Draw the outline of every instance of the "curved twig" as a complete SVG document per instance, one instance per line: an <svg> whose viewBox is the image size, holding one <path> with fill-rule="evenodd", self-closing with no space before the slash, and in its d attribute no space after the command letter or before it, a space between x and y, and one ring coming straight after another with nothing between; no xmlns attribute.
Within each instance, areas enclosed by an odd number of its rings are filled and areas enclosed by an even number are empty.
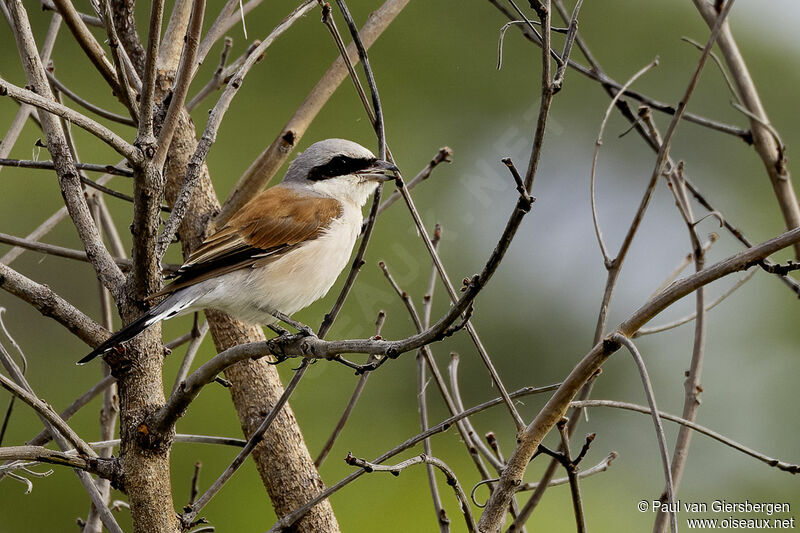
<svg viewBox="0 0 800 533"><path fill-rule="evenodd" d="M773 458L743 445L725 436L706 427L662 411L658 411L658 417L676 423L689 428L696 432L707 436L721 443L756 459L770 466L792 474L800 474L800 465L786 462ZM608 407L626 410L652 415L652 410L645 406L626 402L607 400L586 400L573 402L570 405L583 408L592 407Z"/></svg>
<svg viewBox="0 0 800 533"><path fill-rule="evenodd" d="M596 171L600 148L602 145L602 137L611 113L617 102L625 93L625 92L636 80L658 64L659 60L657 58L634 74L622 87L612 99L608 106L602 119L598 135L596 139L590 174L590 200L592 217L596 236L606 265L610 265L612 259L609 254L603 238L598 219L596 204L595 186L596 178Z"/></svg>
<svg viewBox="0 0 800 533"><path fill-rule="evenodd" d="M382 465L369 462L363 459L357 458L348 453L345 461L350 465L360 467L367 473L378 472L388 472L395 476L397 476L405 469L411 466L422 464L432 465L444 473L447 479L447 484L452 486L458 500L467 525L468 531L472 532L476 531L476 527L467 498L455 474L449 466L438 458L422 454L397 464L393 465Z"/></svg>
<svg viewBox="0 0 800 533"><path fill-rule="evenodd" d="M664 474L666 486L666 494L670 517L670 525L673 533L677 533L677 520L675 508L674 489L671 469L665 434L661 423L651 382L642 357L634 343L622 334L616 334L611 337L612 340L621 344L627 348L637 365L651 412L656 431Z"/></svg>
<svg viewBox="0 0 800 533"><path fill-rule="evenodd" d="M371 463L380 463L393 457L417 444L425 439L448 430L452 425L458 421L494 406L504 403L504 398L498 397L494 399L475 406L445 420L423 432L416 435L378 457ZM299 508L280 518L270 529L267 533L277 533L294 524L315 506L354 481L364 474L364 470L359 470L341 480L316 496ZM509 393L511 399L534 394L544 393L557 389L560 385L551 385L543 387L528 387Z"/></svg>

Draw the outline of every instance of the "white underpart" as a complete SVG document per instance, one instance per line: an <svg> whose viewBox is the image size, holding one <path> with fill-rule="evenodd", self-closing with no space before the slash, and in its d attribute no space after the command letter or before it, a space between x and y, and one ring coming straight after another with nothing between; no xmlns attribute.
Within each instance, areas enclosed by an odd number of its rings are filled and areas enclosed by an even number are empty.
<svg viewBox="0 0 800 533"><path fill-rule="evenodd" d="M375 186L374 182L360 192L363 197L360 205L349 199L342 201L342 215L332 221L329 227L318 237L299 246L282 257L264 266L241 269L178 291L159 305L158 314L148 321L148 325L153 322L207 308L224 311L241 320L254 324L268 324L277 321L269 312L275 310L290 315L309 305L326 294L330 289L348 262L363 221L361 206Z"/></svg>

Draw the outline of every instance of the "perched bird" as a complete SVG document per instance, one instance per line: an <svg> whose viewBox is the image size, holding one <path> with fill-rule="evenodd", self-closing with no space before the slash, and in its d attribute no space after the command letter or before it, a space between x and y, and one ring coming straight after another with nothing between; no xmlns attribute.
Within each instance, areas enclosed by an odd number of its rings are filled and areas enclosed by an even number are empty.
<svg viewBox="0 0 800 533"><path fill-rule="evenodd" d="M376 158L372 152L356 143L341 139L329 139L312 144L292 162L282 182L258 194L237 212L228 222L205 240L172 277L175 281L149 298L167 296L138 319L118 331L79 362L83 364L125 342L158 321L203 309L218 309L249 323L268 324L275 322L274 311L290 315L306 307L326 294L348 262L363 222L362 207L379 182L394 179L398 170L393 164Z"/></svg>

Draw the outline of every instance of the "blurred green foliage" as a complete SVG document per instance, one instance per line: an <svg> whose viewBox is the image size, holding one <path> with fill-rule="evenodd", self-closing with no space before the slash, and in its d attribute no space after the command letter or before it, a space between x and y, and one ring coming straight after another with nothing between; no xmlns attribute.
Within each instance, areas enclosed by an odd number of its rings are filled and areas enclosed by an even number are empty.
<svg viewBox="0 0 800 533"><path fill-rule="evenodd" d="M444 144L453 147L456 156L414 193L426 224L443 223L442 255L454 281L479 270L490 252L514 202L513 185L499 159L510 155L524 169L538 106L541 54L512 28L505 38L503 70L496 70L498 30L506 20L486 1L414 0L373 47L370 56L381 91L389 143L406 176L414 175ZM608 99L601 87L569 70L564 89L555 99L542 163L533 189L538 200L498 274L478 300L474 320L509 389L558 382L589 347L605 276L588 214L588 176L594 139ZM698 421L771 456L797 462L797 394L798 301L779 282L761 274L711 314L702 406ZM247 78L207 159L218 195L223 198L256 155L267 146L338 52L314 12L281 37ZM679 40L684 34L704 43L708 31L689 2L619 0L614 2L586 2L580 20L580 31L607 72L621 82L657 55L660 63L635 88L661 101L676 102L696 64L698 51ZM598 463L612 448L621 454L609 471L582 482L588 523L593 531L640 531L651 527L653 515L636 511L636 502L659 497L663 483L651 421L641 415L595 409L578 432L598 432L585 464ZM782 232L783 224L760 160L742 141L684 122L678 132L672 152L711 200L755 242ZM387 309L386 339L411 334L412 324L375 265L385 259L400 284L420 303L430 271L429 260L400 202L379 221L364 270L330 338L369 336L378 309ZM342 460L347 451L370 459L418 432L414 354L407 354L373 374L351 420L321 471L330 484L352 471ZM75 367L87 347L10 295L0 294L5 324L28 355L30 381L40 396L60 409L99 378L99 367ZM767 12L741 1L732 14L733 27L774 124L789 147L798 146L798 42L789 35L769 31ZM743 500L800 503L797 479L696 435L680 493L681 501ZM396 477L372 473L333 497L333 506L344 531L434 531L436 527L423 468ZM662 183L634 245L612 306L611 325L641 304L689 250L686 232ZM617 138L628 126L612 115L600 159L598 199L601 220L612 251L622 239L655 158L635 134ZM69 531L89 507L76 478L61 467L48 479L35 479L31 496L10 478L0 483L0 532ZM321 361L314 365L291 400L313 455L322 447L358 379L343 367ZM24 236L62 204L53 174L5 168L0 174L0 231ZM252 464L248 463L203 513L220 531L265 531L276 519ZM683 398L682 381L691 350L691 325L640 342L662 410L680 414ZM54 289L89 314L98 317L97 283L88 265L28 252L13 264L16 269ZM330 136L349 138L374 147L373 134L348 81L336 93L301 141L301 147ZM119 111L120 107L63 28L54 56L55 72L66 85L100 105ZM237 436L241 432L226 390L209 385L179 424L179 432ZM201 487L207 486L234 456L235 450L177 443L172 454L176 508L187 500L194 462L202 461ZM470 344L462 334L433 348L442 368L450 351L460 352L464 405L473 405L497 395ZM716 67L709 63L689 110L745 127L747 121L729 105L730 96ZM621 352L607 364L593 396L645 403L631 359ZM551 488L531 522L531 530L572 531L573 521L568 488ZM453 429L433 440L433 452L454 467L467 491L479 479ZM246 18L250 39L262 37L293 7L291 2L266 2ZM474 418L478 432L495 431L506 454L514 447L513 424L501 406ZM0 29L0 75L24 86L11 32ZM4 444L20 444L39 431L39 421L18 404ZM73 127L82 160L116 164L116 155ZM41 133L29 124L11 155L20 159L49 158L32 146ZM86 439L97 439L98 401L73 418L74 426ZM79 248L74 231L66 221L43 240ZM439 486L455 531L464 530L455 500L443 481ZM298 319L316 325L331 303L330 297L299 314ZM130 220L130 205L109 197L108 204L123 230ZM50 16L29 1L36 36L43 36ZM710 262L739 250L726 234L710 253ZM448 416L433 386L429 387L430 421ZM188 317L164 325L165 340L182 334L191 324ZM217 44L197 77L196 92L216 67ZM6 98L0 104L0 129L10 123L18 107ZM179 349L166 361L166 387L170 387L184 349ZM380 2L352 1L355 19L363 20ZM531 419L544 400L533 397L520 402L524 418ZM195 110L194 121L201 131L214 97ZM234 58L249 45L240 28L234 28ZM531 465L526 479L534 481L546 464L541 458ZM666 314L675 318L693 309L688 299ZM440 288L433 315L447 309ZM200 362L214 354L208 341L197 358ZM140 29L144 30L148 6L140 2ZM114 188L130 190L125 178L114 178ZM117 514L126 531L131 525L124 511ZM702 225L703 232L716 230L711 219ZM291 361L281 366L282 375L289 376ZM77 1L78 8L90 12L89 2ZM181 261L177 245L168 258ZM670 445L678 431L667 426ZM207 25L218 6L211 3Z"/></svg>

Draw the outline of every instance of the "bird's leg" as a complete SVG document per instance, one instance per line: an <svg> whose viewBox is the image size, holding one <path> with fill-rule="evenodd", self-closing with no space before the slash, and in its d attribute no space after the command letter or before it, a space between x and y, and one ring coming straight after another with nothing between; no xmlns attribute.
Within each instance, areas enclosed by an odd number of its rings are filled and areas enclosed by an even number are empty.
<svg viewBox="0 0 800 533"><path fill-rule="evenodd" d="M267 327L275 333L279 335L280 336L286 336L290 335L290 332L286 329L277 324L267 324Z"/></svg>
<svg viewBox="0 0 800 533"><path fill-rule="evenodd" d="M311 327L295 320L289 316L284 314L276 310L272 310L268 312L276 318L285 323L293 327L298 330L299 334L303 336L316 336L316 334Z"/></svg>

